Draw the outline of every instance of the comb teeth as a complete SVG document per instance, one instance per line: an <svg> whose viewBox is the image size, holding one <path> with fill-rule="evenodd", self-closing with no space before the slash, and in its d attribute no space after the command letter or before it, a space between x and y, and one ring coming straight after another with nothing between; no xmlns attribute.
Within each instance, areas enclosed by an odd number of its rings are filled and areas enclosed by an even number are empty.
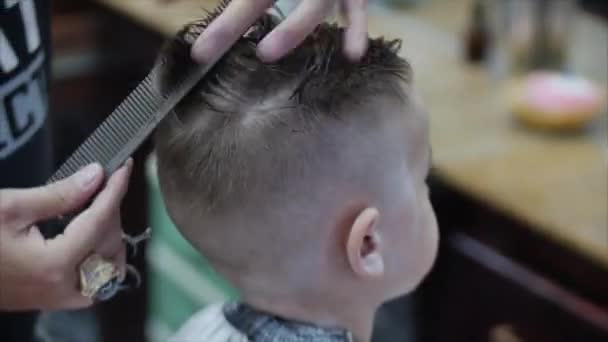
<svg viewBox="0 0 608 342"><path fill-rule="evenodd" d="M100 163L104 168L106 174L111 174L123 164L126 160L150 134L158 124L174 107L204 76L222 56L218 56L213 60L201 65L188 61L178 81L168 90L157 91L154 83L167 66L164 62L158 63L144 80L68 159L50 179L47 183L55 182L68 177L87 165L96 162ZM225 10L232 0L223 0L203 21L205 27Z"/></svg>
<svg viewBox="0 0 608 342"><path fill-rule="evenodd" d="M217 59L203 66L192 63L189 64L182 77L170 91L161 93L155 90L154 83L160 73L166 65L162 62L157 64L143 81L68 159L50 179L47 183L55 182L68 177L87 165L96 162L101 164L107 174L111 174L123 164L127 159L151 133L159 123L192 88L196 85L217 61Z"/></svg>
<svg viewBox="0 0 608 342"><path fill-rule="evenodd" d="M154 72L151 72L129 96L96 130L59 169L48 182L54 182L69 176L81 168L93 162L97 162L103 165L106 173L111 173L121 165L124 160L112 162L135 136L141 135L140 131L146 127L158 108L162 98L154 91L153 82Z"/></svg>

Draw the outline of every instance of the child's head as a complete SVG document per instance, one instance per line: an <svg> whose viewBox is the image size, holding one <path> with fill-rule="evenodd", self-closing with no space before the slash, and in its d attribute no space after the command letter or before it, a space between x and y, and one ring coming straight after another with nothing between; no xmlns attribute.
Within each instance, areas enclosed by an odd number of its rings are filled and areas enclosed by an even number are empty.
<svg viewBox="0 0 608 342"><path fill-rule="evenodd" d="M264 16L231 50L158 128L157 137L158 173L165 202L171 217L184 236L228 279L240 290L246 301L294 298L332 303L363 301L375 304L412 290L428 271L435 257L438 231L425 182L430 163L427 116L413 88L410 65L397 55L400 42L381 39L370 40L368 53L357 63L349 62L342 54L342 29L324 23L294 52L275 64L264 64L255 56L256 43L277 24L271 16ZM191 24L169 43L161 56L168 61L168 72L160 78L160 88L166 88L180 68L174 64L189 58L189 46L205 25Z"/></svg>

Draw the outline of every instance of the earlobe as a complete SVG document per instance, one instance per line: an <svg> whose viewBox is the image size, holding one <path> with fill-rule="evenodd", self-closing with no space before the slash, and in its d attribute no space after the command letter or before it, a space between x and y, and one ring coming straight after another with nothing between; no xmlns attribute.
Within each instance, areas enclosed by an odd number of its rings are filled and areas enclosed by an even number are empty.
<svg viewBox="0 0 608 342"><path fill-rule="evenodd" d="M354 221L348 235L346 250L350 266L354 273L360 277L371 278L376 278L381 277L384 273L384 259L382 254L380 233L377 230L377 225L379 214L378 209L368 207L361 211Z"/></svg>

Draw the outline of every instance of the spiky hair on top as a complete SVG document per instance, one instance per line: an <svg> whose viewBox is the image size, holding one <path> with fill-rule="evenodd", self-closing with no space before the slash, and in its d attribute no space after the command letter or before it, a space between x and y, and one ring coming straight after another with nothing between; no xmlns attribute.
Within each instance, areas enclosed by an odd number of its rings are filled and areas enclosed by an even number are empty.
<svg viewBox="0 0 608 342"><path fill-rule="evenodd" d="M165 93L173 88L185 76L184 74L197 67L191 57L191 50L192 46L201 33L218 17L219 17L228 6L232 0L222 0L213 10L209 11L205 9L206 16L198 20L192 22L186 25L164 44L159 55L159 62L163 64L163 68L159 69L161 74L159 78L158 86L162 93ZM269 31L268 27L275 26L268 21L278 19L271 16L263 16L256 21L242 38L255 43L259 42L265 33Z"/></svg>
<svg viewBox="0 0 608 342"><path fill-rule="evenodd" d="M342 52L344 41L344 29L334 24L320 24L297 49L276 63L265 64L258 60L255 51L259 42L282 21L276 16L268 13L259 18L209 72L200 85L217 83L217 78L224 78L220 70L225 70L229 66L250 71L263 69L273 73L286 74L300 79L300 84L295 88L294 95L303 100L308 99L306 88L318 88L320 83L326 84L320 88L342 85L346 88L367 78L377 78L372 74L392 75L409 84L412 75L408 62L398 56L401 46L401 39L387 40L382 37L369 40L368 52L357 62L350 62ZM196 65L191 56L191 49L198 36L220 15L231 2L231 0L223 0L214 10L208 11L205 17L185 25L180 31L165 43L158 57L164 64L157 85L163 94L173 88Z"/></svg>
<svg viewBox="0 0 608 342"><path fill-rule="evenodd" d="M188 71L195 67L195 64L191 57L190 49L198 37L211 23L215 19L220 16L232 0L223 0L211 11L205 10L206 16L183 27L171 38L165 42L159 53L157 63L162 65L156 83L156 85L161 94L166 94L169 90L173 89Z"/></svg>

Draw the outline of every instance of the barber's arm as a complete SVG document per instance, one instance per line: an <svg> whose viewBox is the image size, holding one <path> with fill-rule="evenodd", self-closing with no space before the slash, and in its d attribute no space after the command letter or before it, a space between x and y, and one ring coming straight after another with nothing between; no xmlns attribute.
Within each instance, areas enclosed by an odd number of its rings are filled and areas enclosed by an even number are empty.
<svg viewBox="0 0 608 342"><path fill-rule="evenodd" d="M100 165L91 165L65 180L43 187L28 189L0 189L0 310L28 310L37 309L48 310L82 308L92 304L91 300L80 293L79 266L91 253L96 253L113 262L124 276L125 268L125 247L122 241L122 232L120 218L120 204L127 190L128 182L132 167L132 160L111 176L90 206L74 219L67 227L64 233L51 240L45 240L34 223L71 212L87 203L102 185L104 176Z"/></svg>
<svg viewBox="0 0 608 342"><path fill-rule="evenodd" d="M339 5L349 25L345 33L345 54L353 60L358 60L365 52L367 48L367 0L301 0L298 6L279 26L260 42L258 49L258 55L262 60L271 62L279 59L296 47ZM274 4L274 0L233 0L224 11L201 35L193 46L192 55L195 60L203 62L223 54L266 10Z"/></svg>

